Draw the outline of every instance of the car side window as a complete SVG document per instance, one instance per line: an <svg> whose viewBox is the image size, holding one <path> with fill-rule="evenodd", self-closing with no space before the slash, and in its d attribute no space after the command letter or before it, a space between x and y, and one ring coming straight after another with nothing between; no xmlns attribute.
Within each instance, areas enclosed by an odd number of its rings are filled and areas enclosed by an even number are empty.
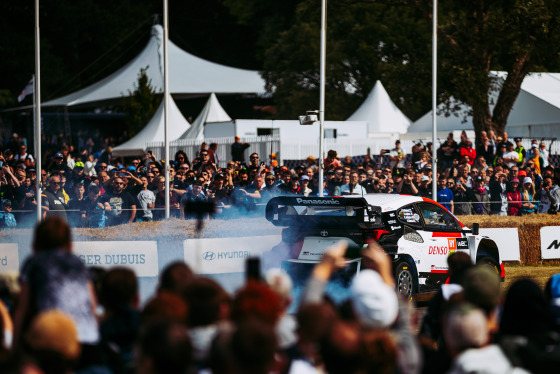
<svg viewBox="0 0 560 374"><path fill-rule="evenodd" d="M397 217L400 222L407 225L412 226L417 226L421 227L422 223L421 222L421 217L417 209L414 205L408 205L399 209L397 212Z"/></svg>
<svg viewBox="0 0 560 374"><path fill-rule="evenodd" d="M456 230L460 229L456 220L447 210L443 208L436 205L427 203L422 203L424 204L420 204L420 209L422 214L424 227L428 230Z"/></svg>

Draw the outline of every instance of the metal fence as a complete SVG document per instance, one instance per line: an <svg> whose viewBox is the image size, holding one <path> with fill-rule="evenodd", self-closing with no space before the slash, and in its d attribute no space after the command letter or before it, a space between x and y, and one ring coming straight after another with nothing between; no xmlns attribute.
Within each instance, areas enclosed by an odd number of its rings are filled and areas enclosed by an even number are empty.
<svg viewBox="0 0 560 374"><path fill-rule="evenodd" d="M281 139L278 135L241 138L241 141L251 145L245 152L245 160L249 161L247 156L254 152L258 153L263 162L272 152L277 155L279 163L283 164L286 160L305 160L309 155L319 159L319 144L318 139ZM392 149L395 145L393 140L388 138L342 139L325 139L324 155L331 149L336 150L341 157L349 156L354 157L363 156L367 154L374 156L380 154L381 149ZM208 144L213 143L218 143L218 155L220 159L219 167L225 167L228 160L231 160L231 151L232 138L210 138L203 140L182 140L170 142L170 156L172 160L177 150L183 150L192 162L203 141ZM551 163L557 166L560 160L560 142L555 139L543 139L551 156ZM433 140L430 138L420 138L416 139L401 139L401 148L409 155L413 146L418 143L425 145ZM159 142L148 143L148 149L152 150L157 159L163 159L164 153L164 142ZM525 138L521 142L528 151L531 146L531 139ZM438 138L436 148L445 141L445 138Z"/></svg>

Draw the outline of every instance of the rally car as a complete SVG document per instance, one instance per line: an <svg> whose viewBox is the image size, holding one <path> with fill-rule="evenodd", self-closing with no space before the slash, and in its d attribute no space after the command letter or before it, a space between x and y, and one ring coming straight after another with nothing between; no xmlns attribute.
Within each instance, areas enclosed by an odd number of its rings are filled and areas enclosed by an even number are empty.
<svg viewBox="0 0 560 374"><path fill-rule="evenodd" d="M393 260L394 273L398 291L410 299L415 293L432 291L447 279L448 266L447 257L456 251L463 251L470 255L473 263L483 263L493 268L503 281L505 275L498 246L491 238L478 234L478 224L471 229L466 227L444 207L431 199L408 195L388 194L369 194L362 196L330 197L277 197L270 200L266 208L266 219L277 226L287 227L282 231L282 242L278 247L283 246L289 261L302 263L319 262L326 248L340 240L346 240L349 245L348 258L359 258L361 249L371 240L376 240Z"/></svg>

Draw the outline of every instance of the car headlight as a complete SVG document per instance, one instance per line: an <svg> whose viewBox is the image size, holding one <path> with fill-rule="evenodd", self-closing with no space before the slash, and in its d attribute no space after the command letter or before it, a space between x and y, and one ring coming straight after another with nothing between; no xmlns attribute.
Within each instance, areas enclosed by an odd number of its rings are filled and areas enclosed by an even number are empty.
<svg viewBox="0 0 560 374"><path fill-rule="evenodd" d="M423 243L424 241L421 235L416 232L410 232L403 235L403 237L404 239L410 241L418 243Z"/></svg>

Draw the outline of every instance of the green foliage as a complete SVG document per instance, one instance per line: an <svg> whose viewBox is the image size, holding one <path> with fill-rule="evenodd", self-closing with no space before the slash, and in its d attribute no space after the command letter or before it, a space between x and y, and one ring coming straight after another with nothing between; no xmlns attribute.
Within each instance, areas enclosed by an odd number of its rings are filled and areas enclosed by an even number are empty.
<svg viewBox="0 0 560 374"><path fill-rule="evenodd" d="M129 136L131 137L137 134L151 119L159 107L161 100L161 95L157 95L146 73L148 66L140 70L137 83L134 86L134 91L128 91L128 96L123 96L123 104L125 115L125 121Z"/></svg>
<svg viewBox="0 0 560 374"><path fill-rule="evenodd" d="M415 9L370 3L336 0L328 2L327 37L326 98L326 120L344 120L362 103L369 93L377 80L381 80L396 104L410 117L419 118L429 106L430 90L430 70L424 62L430 55L428 46L429 40L428 27ZM317 109L319 104L320 2L316 0L302 0L296 10L295 21L291 27L280 34L276 42L266 50L264 69L268 90L272 91L281 117L293 118L309 109Z"/></svg>

